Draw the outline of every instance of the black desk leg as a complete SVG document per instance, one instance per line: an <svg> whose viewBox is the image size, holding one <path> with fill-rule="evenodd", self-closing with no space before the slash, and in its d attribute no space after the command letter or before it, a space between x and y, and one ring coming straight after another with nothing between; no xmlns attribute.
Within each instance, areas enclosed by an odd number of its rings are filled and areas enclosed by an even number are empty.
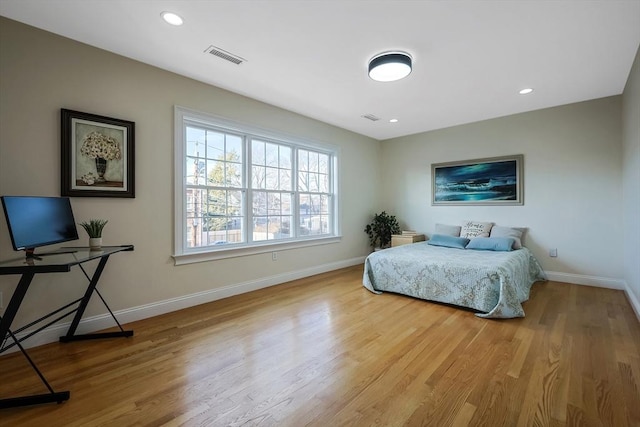
<svg viewBox="0 0 640 427"><path fill-rule="evenodd" d="M1 345L8 336L11 325L23 300L26 293L35 274L32 272L30 273L23 273L19 282L0 321L0 343Z"/></svg>
<svg viewBox="0 0 640 427"><path fill-rule="evenodd" d="M49 391L47 394L33 395L10 398L0 399L0 409L14 407L55 402L60 403L69 399L70 395L70 391L55 392L30 357L16 336L11 332L10 327L14 319L20 305L33 278L35 273L23 273L18 285L15 290L4 314L0 319L0 338L3 344L8 337L13 339L29 363L35 371Z"/></svg>
<svg viewBox="0 0 640 427"><path fill-rule="evenodd" d="M60 337L60 342L66 342L83 340L96 339L115 337L126 337L133 336L133 331L126 331L122 330L117 332L111 332L87 334L76 335L75 333L88 304L94 291L97 292L96 287L101 275L108 260L109 256L103 256L100 260L98 265L92 277L78 308L66 335ZM117 320L104 300L101 298L103 302L111 314L118 324Z"/></svg>
<svg viewBox="0 0 640 427"><path fill-rule="evenodd" d="M46 394L34 395L4 399L0 399L0 409L32 405L57 402L57 403L61 403L69 399L71 394L68 390L63 392L55 392Z"/></svg>

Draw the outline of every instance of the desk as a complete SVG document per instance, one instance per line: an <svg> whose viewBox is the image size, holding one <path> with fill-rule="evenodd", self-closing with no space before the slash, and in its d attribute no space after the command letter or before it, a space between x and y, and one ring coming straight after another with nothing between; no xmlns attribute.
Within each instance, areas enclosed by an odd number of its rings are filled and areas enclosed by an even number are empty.
<svg viewBox="0 0 640 427"><path fill-rule="evenodd" d="M69 399L70 391L55 392L21 344L21 342L71 314L75 313L66 335L59 338L62 343L79 340L132 336L134 331L124 331L104 299L96 288L99 279L110 256L116 253L135 250L132 244L121 246L105 246L94 252L85 247L67 247L45 254L36 254L36 258L23 258L0 262L0 275L21 274L19 282L0 321L0 354L17 345L50 393L43 394L0 399L0 408L13 407L54 402L60 403ZM18 329L12 331L11 326L21 304L35 274L46 273L68 272L77 264L90 282L82 297ZM77 335L76 331L89 301L94 292L99 296L120 329L116 332L85 334ZM91 278L87 273L82 264L92 260L100 260ZM16 334L36 325L42 325L21 338L17 338ZM43 325L42 323L55 316L54 319ZM9 338L13 341L8 344Z"/></svg>

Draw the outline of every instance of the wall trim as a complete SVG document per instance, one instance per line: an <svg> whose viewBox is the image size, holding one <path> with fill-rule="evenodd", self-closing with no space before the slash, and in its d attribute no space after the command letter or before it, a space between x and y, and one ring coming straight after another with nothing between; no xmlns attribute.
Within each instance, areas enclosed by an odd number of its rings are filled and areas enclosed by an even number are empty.
<svg viewBox="0 0 640 427"><path fill-rule="evenodd" d="M584 275L551 271L544 271L549 280L574 284L621 290L625 290L626 286L624 280L596 276Z"/></svg>
<svg viewBox="0 0 640 427"><path fill-rule="evenodd" d="M625 281L625 293L629 302L633 309L639 322L640 322L640 302L636 296L635 295L629 284Z"/></svg>
<svg viewBox="0 0 640 427"><path fill-rule="evenodd" d="M602 277L559 272L549 271L545 271L548 279L554 281L590 286L612 289L619 290L623 290L629 303L640 322L640 302L633 292L628 283L624 280Z"/></svg>
<svg viewBox="0 0 640 427"><path fill-rule="evenodd" d="M229 297L307 277L364 263L365 256L321 265L235 284L143 305L119 310L114 312L119 322L124 324L156 316ZM60 336L65 334L71 322L69 321L50 326L27 340L21 343L26 349L58 341ZM81 320L77 330L78 334L92 332L116 326L108 312ZM13 346L6 354L18 351L17 346ZM19 339L31 331L27 330L17 335Z"/></svg>
<svg viewBox="0 0 640 427"><path fill-rule="evenodd" d="M200 292L143 305L119 310L114 312L120 323L125 324L229 297L323 273L357 265L363 264L366 257L363 256L289 272ZM544 271L548 279L554 281L620 290L624 291L636 315L640 321L640 303L626 282L622 280L603 277L548 271ZM58 341L60 336L65 335L71 321L50 326L21 344L26 348L30 348ZM113 327L114 323L109 314L105 313L83 319L79 324L78 333L87 333ZM18 337L26 336L31 331L23 331ZM18 351L17 345L5 353Z"/></svg>

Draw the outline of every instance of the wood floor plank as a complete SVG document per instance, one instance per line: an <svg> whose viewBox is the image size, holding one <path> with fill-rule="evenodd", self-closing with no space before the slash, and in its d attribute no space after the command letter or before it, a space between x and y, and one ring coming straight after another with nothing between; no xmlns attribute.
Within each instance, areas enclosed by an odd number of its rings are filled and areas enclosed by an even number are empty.
<svg viewBox="0 0 640 427"><path fill-rule="evenodd" d="M623 292L554 282L537 283L533 288L522 319L488 320L476 317L472 311L388 293L376 296L362 287L362 266L355 266L248 293L129 324L135 337L63 344L55 342L29 351L55 389L71 389L71 399L66 403L0 410L0 425L7 426L343 426L575 426L640 426L640 325ZM0 356L0 398L46 391L19 353Z"/></svg>

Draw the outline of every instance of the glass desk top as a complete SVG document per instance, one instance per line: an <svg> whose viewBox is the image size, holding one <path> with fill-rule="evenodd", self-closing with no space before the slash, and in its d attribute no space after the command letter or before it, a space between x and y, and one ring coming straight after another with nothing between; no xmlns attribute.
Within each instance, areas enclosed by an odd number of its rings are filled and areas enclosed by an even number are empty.
<svg viewBox="0 0 640 427"><path fill-rule="evenodd" d="M89 247L63 247L49 251L43 250L42 253L35 253L33 258L22 257L4 261L0 261L0 275L46 272L59 272L70 271L71 267L88 261L105 257L118 252L135 250L133 245L123 245L119 246L103 246L98 250L90 250Z"/></svg>

